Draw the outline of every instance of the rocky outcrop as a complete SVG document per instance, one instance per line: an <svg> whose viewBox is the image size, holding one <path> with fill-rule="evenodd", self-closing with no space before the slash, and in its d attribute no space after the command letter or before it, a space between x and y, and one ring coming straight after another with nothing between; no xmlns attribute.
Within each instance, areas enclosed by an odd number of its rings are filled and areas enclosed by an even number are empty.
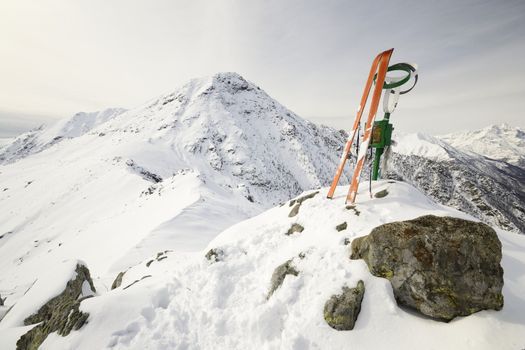
<svg viewBox="0 0 525 350"><path fill-rule="evenodd" d="M95 289L89 271L86 266L78 264L75 271L77 276L68 282L63 292L50 300L39 309L37 313L30 316L24 320L24 325L31 325L40 323L22 336L17 342L17 350L37 350L51 332L56 332L62 336L67 336L71 331L80 329L87 321L89 315L79 310L81 301L91 296ZM86 288L90 289L89 295L85 296Z"/></svg>
<svg viewBox="0 0 525 350"><path fill-rule="evenodd" d="M282 285L286 276L289 275L297 276L299 272L293 265L293 258L278 266L274 271L272 275L270 289L266 298L269 299L274 292Z"/></svg>
<svg viewBox="0 0 525 350"><path fill-rule="evenodd" d="M357 238L352 241L352 259L364 259L373 275L386 278L390 280L398 304L413 308L424 314L436 319L448 321L457 316L466 316L481 310L489 309L500 310L503 306L503 270L500 263L502 257L501 244L494 230L485 224L451 217L439 217L428 215L413 220L389 223L374 228L368 236Z"/></svg>
<svg viewBox="0 0 525 350"><path fill-rule="evenodd" d="M324 318L329 326L337 330L352 330L354 327L361 309L361 305L365 290L364 282L360 280L355 288L343 287L343 292L339 295L333 295L326 303L324 307Z"/></svg>

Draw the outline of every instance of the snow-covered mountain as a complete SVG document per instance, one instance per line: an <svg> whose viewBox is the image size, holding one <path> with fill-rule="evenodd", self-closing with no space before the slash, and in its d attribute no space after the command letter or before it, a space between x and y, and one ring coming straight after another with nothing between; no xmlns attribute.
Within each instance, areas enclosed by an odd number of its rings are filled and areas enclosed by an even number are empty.
<svg viewBox="0 0 525 350"><path fill-rule="evenodd" d="M517 127L512 127L505 123L500 125L492 125L476 131L460 132L438 137L459 150L484 156L496 160L500 160L525 169L525 131Z"/></svg>
<svg viewBox="0 0 525 350"><path fill-rule="evenodd" d="M413 185L441 204L453 207L469 214L485 222L507 230L525 233L525 168L468 151L464 152L452 146L442 139L422 134L396 135L396 145L392 147L392 152L389 158L386 177L405 181Z"/></svg>
<svg viewBox="0 0 525 350"><path fill-rule="evenodd" d="M81 112L77 113L73 117L60 120L49 126L43 125L35 129L20 135L7 143L0 143L0 164L10 163L28 156L42 151L61 141L81 136L92 130L94 128L117 116L125 111L125 109L117 108L110 108L102 111L89 113Z"/></svg>
<svg viewBox="0 0 525 350"><path fill-rule="evenodd" d="M88 265L93 275L102 279L135 264L161 250L198 251L224 229L307 190L328 184L340 156L340 150L345 140L345 134L326 127L319 127L300 118L275 101L259 88L233 73L221 73L212 77L194 80L174 92L129 111L113 110L89 114L79 114L56 125L31 132L16 139L0 156L6 161L0 168L0 295L7 298L6 303L13 305L44 271L67 259L81 259Z"/></svg>

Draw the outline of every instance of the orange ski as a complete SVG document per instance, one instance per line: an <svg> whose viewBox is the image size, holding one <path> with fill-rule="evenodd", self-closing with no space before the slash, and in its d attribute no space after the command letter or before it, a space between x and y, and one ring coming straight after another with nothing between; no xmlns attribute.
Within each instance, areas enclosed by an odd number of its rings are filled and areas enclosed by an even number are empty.
<svg viewBox="0 0 525 350"><path fill-rule="evenodd" d="M346 203L354 203L358 189L360 176L365 160L366 153L369 145L373 126L381 95L387 72L388 66L393 50L393 49L381 53L381 56L377 75L377 79L373 94L365 129L362 147L358 155L357 161L354 172L350 188L346 199Z"/></svg>
<svg viewBox="0 0 525 350"><path fill-rule="evenodd" d="M393 50L392 48L377 55L372 64L370 71L356 116L352 130L347 141L342 155L341 160L326 198L332 198L343 171L347 159L350 153L352 144L353 144L358 127L366 104L379 64L388 66L389 59L392 54ZM378 93L380 98L380 96L386 73L386 67L380 85L377 81L374 93L374 98ZM372 104L373 107L375 101L375 107L374 116L378 106L379 100L378 98L376 102L373 97ZM369 120L371 114L369 112ZM368 130L368 122L366 127ZM372 107L371 107L370 111L372 111ZM366 148L364 148L365 152ZM354 177L355 179L355 172Z"/></svg>

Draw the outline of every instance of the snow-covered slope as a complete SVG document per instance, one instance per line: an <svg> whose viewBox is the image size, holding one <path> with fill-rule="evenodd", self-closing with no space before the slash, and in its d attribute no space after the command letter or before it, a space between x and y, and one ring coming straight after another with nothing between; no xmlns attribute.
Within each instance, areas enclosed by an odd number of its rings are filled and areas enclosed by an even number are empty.
<svg viewBox="0 0 525 350"><path fill-rule="evenodd" d="M387 189L389 195L380 199L370 199L365 190L360 192L356 208L346 209L344 203L347 187L339 188L333 201L326 199L326 187L316 196L303 202L298 215L292 218L288 217L291 208L287 203L234 226L220 234L199 254L166 253L137 265L126 272L121 287L82 302L81 309L90 313L89 323L66 338L53 334L43 344L42 349L318 349L520 349L525 343L525 284L523 280L525 265L525 236L497 230L503 246L504 289L505 307L500 311L484 311L445 323L422 317L397 307L389 281L371 275L363 260L350 260L348 242L356 237L368 234L373 227L391 221L411 219L425 214L446 215L474 220L468 215L432 202L422 193L407 184L381 180L373 185L373 193ZM329 327L323 319L323 306L331 295L340 293L344 285L353 287L360 279L365 282L366 290L360 314L353 331L337 331ZM290 258L299 272L298 276L288 275L279 289L267 300L272 271ZM210 262L205 257L206 251L212 248L219 252L219 262ZM293 223L304 225L304 231L290 236L285 234ZM348 229L338 232L335 227L343 222L348 222Z"/></svg>
<svg viewBox="0 0 525 350"><path fill-rule="evenodd" d="M188 251L200 250L223 229L288 199L308 189L317 188L328 183L338 162L345 135L330 128L316 126L300 118L275 101L259 88L233 73L222 73L212 77L194 80L175 91L133 110L77 115L56 125L19 138L3 153L7 163L0 166L0 296L7 297L6 304L13 305L43 272L68 259L85 261L94 276L105 283L114 278L114 272L122 270L161 250ZM53 142L55 135L63 136L59 142Z"/></svg>
<svg viewBox="0 0 525 350"><path fill-rule="evenodd" d="M8 143L4 144L0 143L0 164L13 162L28 156L32 154L40 152L63 140L81 136L98 126L126 111L120 108L111 108L96 112L88 113L80 112L71 117L60 120L55 123L48 126L43 125L26 133L20 135Z"/></svg>
<svg viewBox="0 0 525 350"><path fill-rule="evenodd" d="M456 148L463 151L473 153L497 160L501 160L520 167L525 168L525 131L517 127L512 127L505 123L500 125L492 125L480 130L456 133L440 136L440 138Z"/></svg>
<svg viewBox="0 0 525 350"><path fill-rule="evenodd" d="M439 138L420 134L394 135L396 142L388 159L385 177L395 179L407 181L440 203L463 211L491 225L495 225L506 230L525 233L525 168L514 165L501 160L496 160L476 153L461 151Z"/></svg>

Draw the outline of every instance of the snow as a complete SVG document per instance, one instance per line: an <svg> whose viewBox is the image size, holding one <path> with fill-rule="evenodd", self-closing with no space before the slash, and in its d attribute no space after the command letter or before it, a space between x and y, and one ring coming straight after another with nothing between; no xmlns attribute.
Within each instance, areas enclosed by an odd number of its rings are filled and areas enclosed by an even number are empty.
<svg viewBox="0 0 525 350"><path fill-rule="evenodd" d="M87 263L98 290L107 290L118 272L125 270L166 249L179 253L200 251L218 234L229 226L255 215L306 190L327 184L339 160L339 148L346 138L345 134L326 127L319 127L300 118L274 100L263 91L234 73L222 73L211 77L193 80L175 91L130 111L116 110L78 114L53 126L40 128L18 138L0 152L0 208L0 295L7 296L6 307L14 306L33 282L64 261L81 259ZM52 288L64 288L56 281Z"/></svg>
<svg viewBox="0 0 525 350"><path fill-rule="evenodd" d="M5 316L0 323L0 330L4 329L24 326L23 320L35 313L46 303L54 297L60 294L65 288L68 281L73 279L77 276L75 270L78 265L84 265L83 261L69 260L54 265L52 270L42 274L39 278L29 285L27 289Z"/></svg>
<svg viewBox="0 0 525 350"><path fill-rule="evenodd" d="M391 221L411 219L425 214L446 215L475 220L464 213L436 204L408 184L380 181L373 185L373 193L386 189L389 195L380 199L370 199L365 190L359 192L355 209L360 213L345 208L344 199L348 186L339 187L333 200L326 199L327 188L323 188L318 195L305 201L296 217L287 217L291 207L286 203L227 229L199 253L166 253L167 259L154 259L148 268L144 262L129 269L126 273L121 287L83 302L81 308L90 314L89 324L65 338L54 336L44 342L42 349L80 349L201 349L212 348L231 349L246 348L269 349L342 349L346 348L373 349L377 348L430 349L456 348L467 349L514 349L522 347L525 342L525 282L522 275L525 264L525 237L499 230L498 234L503 245L504 290L505 306L501 311L484 311L446 323L435 321L400 308L396 305L389 282L371 275L363 260L349 260L349 246L343 244L345 238L352 239L369 233L374 226ZM322 313L324 303L332 295L340 292L343 286L355 286L359 279L364 280L366 289L360 316L353 331L335 331L325 323ZM300 272L298 276L287 276L283 284L270 298L266 299L273 270L291 257ZM223 249L223 261L211 263L203 257L209 248ZM306 227L304 232L290 236L284 234L294 221ZM334 227L345 221L349 229L338 233ZM140 281L125 289L135 280Z"/></svg>
<svg viewBox="0 0 525 350"><path fill-rule="evenodd" d="M413 133L411 134L394 134L393 139L395 143L392 148L395 153L409 156L412 155L423 157L439 161L444 161L452 159L447 151L447 145L442 141L430 135L422 133Z"/></svg>
<svg viewBox="0 0 525 350"><path fill-rule="evenodd" d="M110 108L101 111L88 113L80 112L69 118L62 119L48 126L43 125L6 142L0 140L0 164L13 162L28 156L42 151L58 143L68 139L81 136L87 133L99 125L104 123L120 114L124 113L127 110L120 108Z"/></svg>
<svg viewBox="0 0 525 350"><path fill-rule="evenodd" d="M463 151L485 156L493 159L506 161L514 165L525 166L525 131L517 127L512 127L505 123L500 125L492 125L476 131L460 132L445 135L438 137L442 140Z"/></svg>

